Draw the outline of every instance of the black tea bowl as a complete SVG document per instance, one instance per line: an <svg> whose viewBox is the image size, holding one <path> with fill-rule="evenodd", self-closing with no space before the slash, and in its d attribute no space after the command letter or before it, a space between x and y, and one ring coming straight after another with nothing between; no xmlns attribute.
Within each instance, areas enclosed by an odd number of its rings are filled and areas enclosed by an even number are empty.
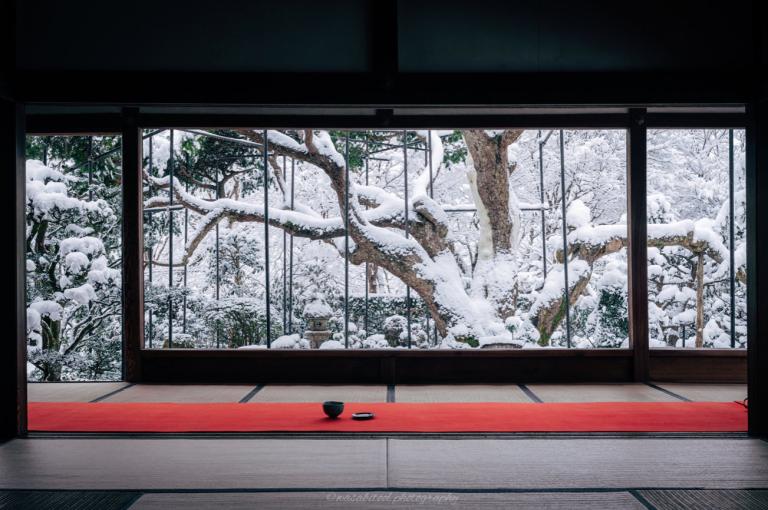
<svg viewBox="0 0 768 510"><path fill-rule="evenodd" d="M326 415L330 418L336 418L341 415L344 409L344 403L337 401L327 401L323 403L323 410Z"/></svg>

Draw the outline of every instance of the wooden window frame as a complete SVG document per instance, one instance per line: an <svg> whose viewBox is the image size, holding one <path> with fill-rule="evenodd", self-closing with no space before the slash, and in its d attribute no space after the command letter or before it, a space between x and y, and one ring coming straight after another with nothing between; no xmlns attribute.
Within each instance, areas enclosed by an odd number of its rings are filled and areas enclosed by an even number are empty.
<svg viewBox="0 0 768 510"><path fill-rule="evenodd" d="M236 381L417 383L464 382L626 382L631 381L746 382L747 351L730 349L649 349L647 320L646 199L646 129L667 128L746 128L746 113L650 113L644 108L630 108L621 113L472 114L471 110L437 115L395 115L392 110L375 110L374 115L272 115L197 113L143 113L137 108L124 108L120 114L28 115L27 134L64 134L109 133L122 135L123 157L123 237L123 241L124 343L124 379L133 382L232 382ZM211 350L174 349L165 351L144 349L143 269L143 231L141 185L141 135L142 129L201 127L297 128L314 127L349 129L397 129L473 127L486 128L510 127L532 129L625 129L627 133L628 233L630 341L629 349L571 349L464 351L420 351L354 350L334 352Z"/></svg>

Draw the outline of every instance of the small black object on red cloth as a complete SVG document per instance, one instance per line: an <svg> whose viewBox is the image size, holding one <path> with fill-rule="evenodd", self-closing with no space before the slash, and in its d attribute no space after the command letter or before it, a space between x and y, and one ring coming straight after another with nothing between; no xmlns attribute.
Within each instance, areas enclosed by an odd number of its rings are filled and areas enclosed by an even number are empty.
<svg viewBox="0 0 768 510"><path fill-rule="evenodd" d="M341 415L344 409L344 403L339 401L327 401L323 403L323 410L326 415L330 418L334 419Z"/></svg>

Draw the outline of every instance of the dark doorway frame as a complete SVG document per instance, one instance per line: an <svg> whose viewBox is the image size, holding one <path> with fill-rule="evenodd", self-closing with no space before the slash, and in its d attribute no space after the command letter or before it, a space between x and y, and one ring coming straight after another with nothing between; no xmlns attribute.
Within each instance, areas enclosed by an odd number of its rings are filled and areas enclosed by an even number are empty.
<svg viewBox="0 0 768 510"><path fill-rule="evenodd" d="M765 226L756 221L763 209L758 210L757 197L765 194L768 177L757 174L757 160L765 161L765 153L756 150L757 139L765 141L766 129L759 130L757 118L765 118L765 104L759 112L750 106L745 112L680 111L668 113L642 108L614 108L597 112L588 109L554 113L541 112L472 114L472 110L410 113L407 108L402 114L391 109L372 109L369 115L345 114L343 109L328 108L323 114L303 114L300 109L273 114L197 113L185 113L182 108L168 114L128 107L119 113L79 114L15 114L22 135L106 133L123 135L124 196L124 235L135 242L124 242L125 376L131 382L229 382L233 381L284 382L465 382L600 381L604 382L666 380L742 382L750 356L750 432L765 432L765 404L757 393L757 366L765 367L765 355L757 356L763 342L758 334L765 329L765 305L756 300L760 290L766 288L765 275L758 272L756 262L766 250ZM634 211L645 210L645 130L651 128L747 128L749 265L749 352L728 350L684 351L648 349L647 320L647 282L639 276L645 272L645 238L643 229L630 231L630 270L635 284L630 283L631 311L635 323L642 325L632 329L632 348L588 351L555 349L545 351L431 352L388 352L366 351L324 352L246 352L181 350L153 351L143 349L143 302L141 183L141 129L161 127L254 127L280 128L320 127L356 129L369 128L519 127L524 128L619 128L628 130L628 201ZM21 316L16 353L24 357L25 335ZM23 433L26 405L21 406L15 431ZM15 205L23 226L23 200ZM27 373L19 359L16 373ZM713 380L714 366L722 376ZM23 261L23 244L17 246ZM288 379L282 374L302 374Z"/></svg>

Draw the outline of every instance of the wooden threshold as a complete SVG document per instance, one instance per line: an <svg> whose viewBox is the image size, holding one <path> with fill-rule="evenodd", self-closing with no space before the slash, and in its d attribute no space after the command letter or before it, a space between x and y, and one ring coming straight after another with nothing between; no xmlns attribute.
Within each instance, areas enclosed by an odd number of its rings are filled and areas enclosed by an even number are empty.
<svg viewBox="0 0 768 510"><path fill-rule="evenodd" d="M289 383L419 384L508 382L515 383L550 382L629 382L633 380L633 352L628 349L604 349L584 350L568 349L478 350L324 350L301 351L266 350L198 350L192 349L146 350L140 351L143 382L190 383L276 382ZM721 382L742 383L746 381L746 352L742 350L691 350L651 349L649 355L649 369L651 380L663 382Z"/></svg>

